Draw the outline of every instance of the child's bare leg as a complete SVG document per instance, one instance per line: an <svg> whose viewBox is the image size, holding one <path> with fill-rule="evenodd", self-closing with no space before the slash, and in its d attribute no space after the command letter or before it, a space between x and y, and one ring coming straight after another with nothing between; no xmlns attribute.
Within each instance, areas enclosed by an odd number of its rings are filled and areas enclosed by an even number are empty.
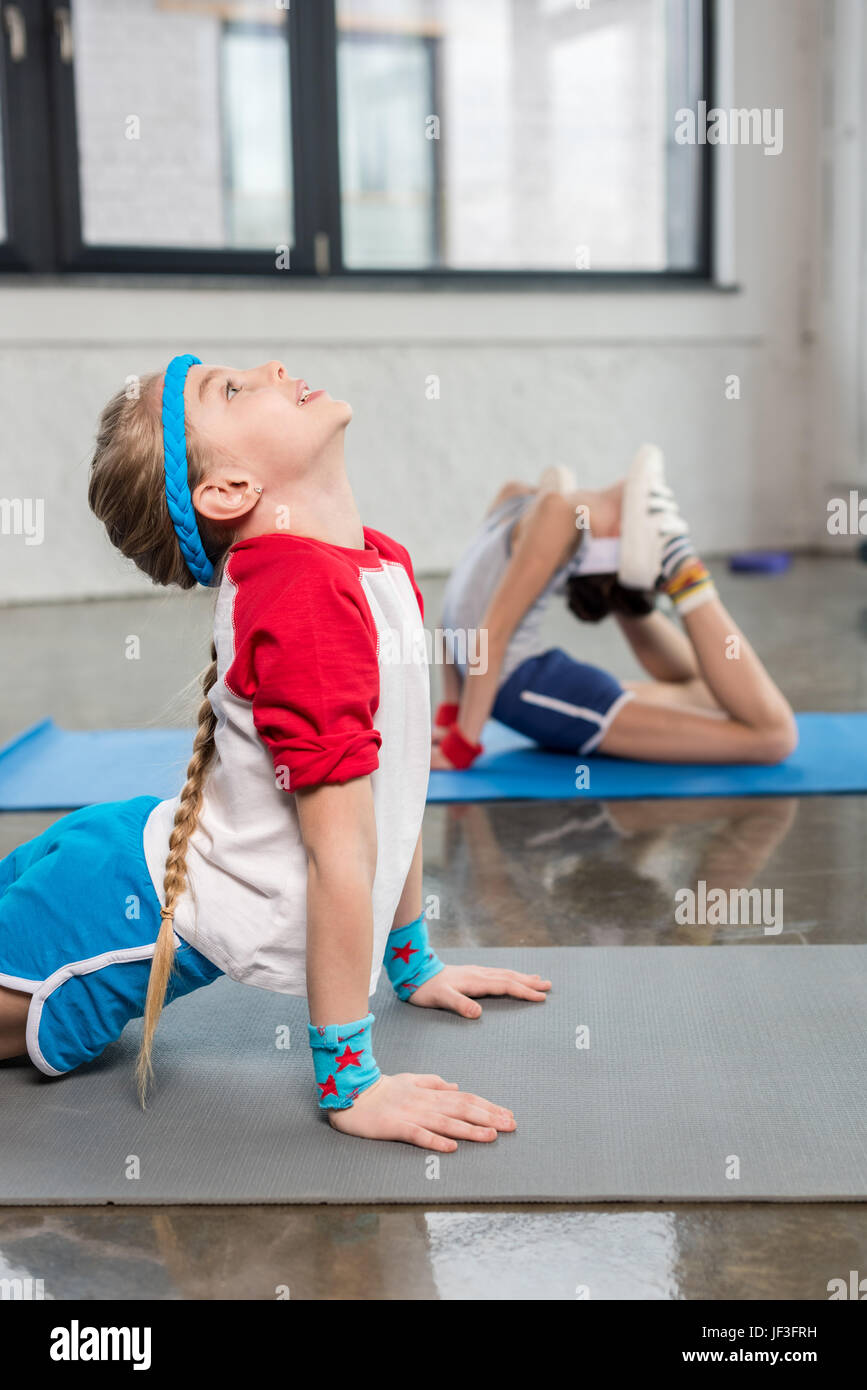
<svg viewBox="0 0 867 1390"><path fill-rule="evenodd" d="M775 763L790 755L798 741L792 709L715 593L685 615L683 620L702 679L718 711L673 707L663 702L635 699L621 710L600 745L600 751L618 756L665 761L691 761Z"/></svg>
<svg viewBox="0 0 867 1390"><path fill-rule="evenodd" d="M665 761L776 762L790 755L797 743L796 723L789 704L721 602L707 570L697 556L670 489L666 486L661 453L648 445L636 455L624 495L619 579L626 585L646 590L657 586L667 592L684 627L696 669L689 678L699 677L718 709L676 708L656 699L633 700L620 710L599 746L602 751L619 756ZM676 668L681 657L659 623L646 631L653 633L652 660L658 670Z"/></svg>
<svg viewBox="0 0 867 1390"><path fill-rule="evenodd" d="M699 667L692 644L683 631L660 611L639 617L616 614L618 624L636 657L653 681L671 683L691 682L699 679Z"/></svg>
<svg viewBox="0 0 867 1390"><path fill-rule="evenodd" d="M31 999L30 994L0 986L0 1061L26 1055L26 1021Z"/></svg>
<svg viewBox="0 0 867 1390"><path fill-rule="evenodd" d="M682 708L719 712L719 705L699 673L699 665L692 645L685 633L661 611L657 610L646 616L616 615L618 623L637 658L651 677L650 681L623 681L624 687L632 691L638 700L659 705L672 705Z"/></svg>

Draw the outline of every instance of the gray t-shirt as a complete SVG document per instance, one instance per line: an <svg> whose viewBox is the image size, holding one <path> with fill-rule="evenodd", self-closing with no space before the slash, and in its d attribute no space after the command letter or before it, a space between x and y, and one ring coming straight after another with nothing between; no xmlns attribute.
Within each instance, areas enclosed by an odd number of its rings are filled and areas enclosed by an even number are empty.
<svg viewBox="0 0 867 1390"><path fill-rule="evenodd" d="M463 678L469 666L477 665L486 651L485 639L480 634L481 624L490 601L511 559L511 536L514 525L535 500L535 494L522 494L505 500L485 518L449 577L443 597L442 612L444 658L455 665ZM546 650L541 634L543 615L552 595L563 591L569 574L575 571L576 560L574 556L554 574L546 587L525 614L512 636L505 655L500 680L501 686L522 662Z"/></svg>

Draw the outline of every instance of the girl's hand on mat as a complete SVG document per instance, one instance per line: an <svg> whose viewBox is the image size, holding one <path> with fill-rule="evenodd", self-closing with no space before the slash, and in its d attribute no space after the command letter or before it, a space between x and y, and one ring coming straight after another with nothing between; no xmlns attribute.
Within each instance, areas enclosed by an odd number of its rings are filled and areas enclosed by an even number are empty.
<svg viewBox="0 0 867 1390"><path fill-rule="evenodd" d="M431 761L431 769L436 770L457 770L445 755L444 755L439 747L439 741L433 742L432 738ZM449 730L443 730L443 737Z"/></svg>
<svg viewBox="0 0 867 1390"><path fill-rule="evenodd" d="M495 1140L499 1132L515 1130L514 1113L473 1094L460 1091L456 1083L449 1083L439 1076L426 1074L399 1074L391 1076L384 1075L372 1086L362 1092L350 1108L327 1111L331 1125L342 1132L364 1138L403 1141L425 1149L451 1152L455 1150L459 1139L487 1142Z"/></svg>
<svg viewBox="0 0 867 1390"><path fill-rule="evenodd" d="M488 967L446 965L443 969L419 987L409 998L409 1002L420 1006L447 1009L469 1018L478 1018L482 1012L482 1006L475 1002L478 997L505 995L534 1002L543 1002L552 983L536 975L528 975L513 970Z"/></svg>

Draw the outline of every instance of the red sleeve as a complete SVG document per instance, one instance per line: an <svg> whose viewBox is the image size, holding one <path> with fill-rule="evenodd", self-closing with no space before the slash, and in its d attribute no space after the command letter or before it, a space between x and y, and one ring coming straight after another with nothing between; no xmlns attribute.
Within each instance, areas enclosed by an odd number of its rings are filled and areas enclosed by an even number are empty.
<svg viewBox="0 0 867 1390"><path fill-rule="evenodd" d="M381 736L373 723L379 700L378 638L376 628L357 575L340 569L311 565L264 607L257 608L246 635L240 636L236 619L237 657L226 677L233 690L251 700L254 726L272 755L278 784L289 792L326 783L342 783L377 770Z"/></svg>
<svg viewBox="0 0 867 1390"><path fill-rule="evenodd" d="M403 545L380 532L365 528L365 532L374 542L382 557L389 561L400 563L406 571L414 591L422 618L424 618L424 603L422 594L415 579L412 562L408 551Z"/></svg>

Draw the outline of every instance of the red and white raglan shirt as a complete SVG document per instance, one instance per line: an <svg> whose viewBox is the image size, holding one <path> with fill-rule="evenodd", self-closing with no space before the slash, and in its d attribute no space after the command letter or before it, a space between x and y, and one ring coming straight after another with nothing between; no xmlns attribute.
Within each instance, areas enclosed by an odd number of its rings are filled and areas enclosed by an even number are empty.
<svg viewBox="0 0 867 1390"><path fill-rule="evenodd" d="M231 978L280 992L305 996L307 860L293 794L301 789L371 775L378 849L373 895L374 947L370 992L374 991L422 823L430 760L430 703L422 600L405 547L365 527L363 551L285 533L271 533L239 542L229 550L214 616L218 677L209 698L217 717L215 754L205 784L201 811L186 854L188 889L176 905L176 931ZM149 872L161 902L169 838L179 797L156 805L145 826L144 847Z"/></svg>

